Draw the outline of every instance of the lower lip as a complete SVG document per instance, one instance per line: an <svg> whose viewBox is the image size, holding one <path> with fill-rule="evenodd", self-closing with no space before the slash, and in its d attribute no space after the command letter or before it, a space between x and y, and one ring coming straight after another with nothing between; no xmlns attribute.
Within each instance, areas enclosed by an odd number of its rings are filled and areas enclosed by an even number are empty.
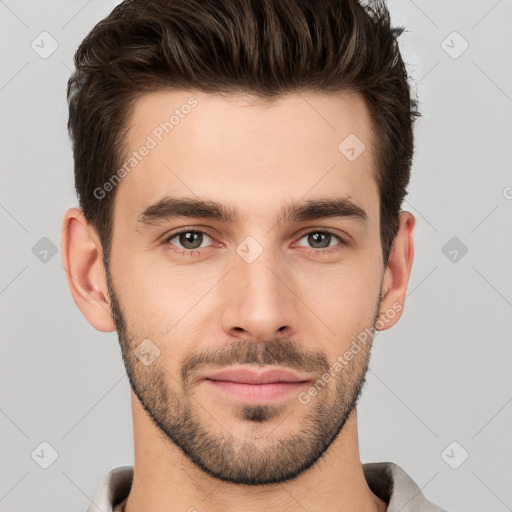
<svg viewBox="0 0 512 512"><path fill-rule="evenodd" d="M274 401L284 397L292 393L298 393L300 389L308 385L308 382L280 382L264 384L251 384L235 382L210 380L206 378L205 382L214 388L223 393L234 398L250 403L264 403Z"/></svg>

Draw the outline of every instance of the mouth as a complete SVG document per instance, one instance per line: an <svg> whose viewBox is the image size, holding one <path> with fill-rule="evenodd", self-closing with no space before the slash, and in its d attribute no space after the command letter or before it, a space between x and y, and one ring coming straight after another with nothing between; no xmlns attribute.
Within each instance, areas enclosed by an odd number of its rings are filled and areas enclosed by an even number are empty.
<svg viewBox="0 0 512 512"><path fill-rule="evenodd" d="M239 368L235 369L224 370L207 375L203 380L210 388L226 396L248 403L266 403L278 400L287 396L293 393L297 393L303 388L310 384L310 380L306 377L285 369L272 369L261 372L257 372L252 370Z"/></svg>

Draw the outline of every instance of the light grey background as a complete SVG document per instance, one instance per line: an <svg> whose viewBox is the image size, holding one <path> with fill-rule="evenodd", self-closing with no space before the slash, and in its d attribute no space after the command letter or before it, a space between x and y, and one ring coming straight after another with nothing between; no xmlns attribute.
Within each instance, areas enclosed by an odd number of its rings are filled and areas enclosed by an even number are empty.
<svg viewBox="0 0 512 512"><path fill-rule="evenodd" d="M404 316L396 327L377 336L366 386L358 409L362 461L393 461L405 468L431 501L453 512L512 511L512 390L511 353L512 299L511 238L512 188L512 0L453 1L395 0L389 3L394 25L405 24L408 30L399 40L423 113L416 126L416 151L409 196L404 207L416 215L416 254ZM116 335L96 332L84 319L71 298L58 252L52 256L51 243L59 249L61 219L66 209L77 204L74 193L71 148L67 133L66 83L73 65L72 56L84 35L118 3L98 0L48 1L0 0L0 134L2 177L0 219L2 231L0 289L1 312L0 427L0 510L12 512L68 510L83 511L95 494L107 470L134 462L129 390ZM45 59L31 48L32 41L47 52L52 44L45 31L58 42L58 48ZM47 470L38 465L51 461L51 448L40 443L48 442L59 456Z"/></svg>

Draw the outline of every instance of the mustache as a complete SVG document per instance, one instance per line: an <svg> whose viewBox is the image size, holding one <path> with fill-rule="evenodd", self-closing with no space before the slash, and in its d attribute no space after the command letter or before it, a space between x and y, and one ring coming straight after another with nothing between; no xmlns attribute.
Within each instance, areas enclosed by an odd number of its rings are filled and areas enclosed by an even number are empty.
<svg viewBox="0 0 512 512"><path fill-rule="evenodd" d="M184 384L188 384L194 375L205 367L212 366L225 367L240 364L249 364L261 366L272 365L285 366L300 372L323 374L329 369L329 362L327 356L322 352L307 350L301 350L297 344L287 339L277 338L266 343L256 342L249 340L238 340L228 345L207 350L188 356L181 365L181 378Z"/></svg>

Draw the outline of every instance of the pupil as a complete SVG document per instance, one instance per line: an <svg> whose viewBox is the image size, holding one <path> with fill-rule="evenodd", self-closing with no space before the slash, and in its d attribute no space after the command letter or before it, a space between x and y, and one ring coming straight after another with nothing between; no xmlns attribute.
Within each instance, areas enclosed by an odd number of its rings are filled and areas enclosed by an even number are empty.
<svg viewBox="0 0 512 512"><path fill-rule="evenodd" d="M321 243L319 244L323 243L321 241L319 242L318 239L319 238L324 237L324 243L327 239L327 245L321 246L323 247L327 247L329 246L330 238L331 235L327 233L315 233L314 235L310 235L310 239L311 237L313 240L313 245L317 243Z"/></svg>
<svg viewBox="0 0 512 512"><path fill-rule="evenodd" d="M190 243L194 244L194 240L192 240L196 237L199 237L200 233L190 232L185 232L187 233L182 233L180 237L180 242L185 248L189 249L198 248L196 247L188 247L186 243ZM195 241L197 244L197 239Z"/></svg>

